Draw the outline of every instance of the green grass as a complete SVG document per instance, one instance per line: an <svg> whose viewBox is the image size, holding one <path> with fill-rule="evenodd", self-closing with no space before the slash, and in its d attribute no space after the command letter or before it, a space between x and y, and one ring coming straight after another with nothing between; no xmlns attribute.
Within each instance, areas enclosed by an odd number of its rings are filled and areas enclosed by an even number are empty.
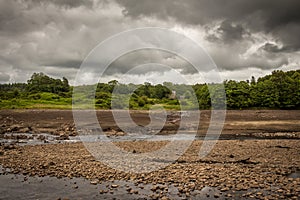
<svg viewBox="0 0 300 200"><path fill-rule="evenodd" d="M11 100L1 100L0 103L0 108L3 109L30 109L34 108L41 109L71 109L73 104L62 101L56 101L38 100L20 99L13 99Z"/></svg>
<svg viewBox="0 0 300 200"><path fill-rule="evenodd" d="M71 108L79 109L109 109L106 104L102 106L98 104L93 104L94 100L86 100L86 99L78 102L74 105L72 105L72 99L70 98L61 98L57 99L48 100L38 99L20 99L4 100L0 100L0 109L73 109ZM152 109L161 109L161 106L162 107L167 110L179 110L181 109L180 105L174 105L172 102L171 105L167 103L162 103L160 104L145 104L144 106L140 106L136 105L129 109L138 110L147 110L151 108ZM190 104L186 104L188 105L182 106L182 109L186 110L190 110L195 109Z"/></svg>

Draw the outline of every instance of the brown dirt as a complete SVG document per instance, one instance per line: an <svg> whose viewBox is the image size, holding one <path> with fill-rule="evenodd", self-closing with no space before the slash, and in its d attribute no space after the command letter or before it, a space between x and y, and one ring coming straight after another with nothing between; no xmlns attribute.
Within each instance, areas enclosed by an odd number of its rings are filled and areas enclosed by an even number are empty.
<svg viewBox="0 0 300 200"><path fill-rule="evenodd" d="M226 119L222 133L223 136L229 135L233 136L246 135L251 135L259 133L293 133L299 136L300 132L300 110L228 110L226 114ZM73 116L71 110L0 110L0 123L2 127L8 124L21 124L36 128L39 132L52 133L61 128L65 124L73 124ZM97 111L97 116L101 126L104 129L112 129L119 130L110 111L104 110L106 111ZM131 114L134 122L138 125L144 126L150 123L150 119L148 113L145 111L133 111ZM205 135L210 121L210 111L206 110L201 111L200 124L198 132L201 135ZM178 128L178 123L166 123L160 134L166 134L175 133Z"/></svg>

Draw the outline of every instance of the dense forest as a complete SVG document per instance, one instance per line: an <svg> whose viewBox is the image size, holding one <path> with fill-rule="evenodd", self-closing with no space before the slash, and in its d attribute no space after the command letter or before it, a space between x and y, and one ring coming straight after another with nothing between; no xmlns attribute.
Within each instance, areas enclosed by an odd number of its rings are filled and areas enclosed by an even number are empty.
<svg viewBox="0 0 300 200"><path fill-rule="evenodd" d="M64 76L62 80L52 78L42 73L34 73L26 83L0 84L0 108L65 108L67 109L72 107L72 91L76 88L77 98L73 99L74 104L89 104L93 101L93 106L100 109L110 109L113 101L114 108L148 109L154 105L161 105L167 109L180 109L180 105L187 109L195 109L199 106L200 109L211 109L211 96L217 94L213 91L217 91L223 85L211 83L207 84L196 84L191 86L182 84L175 84L168 82L161 84L154 85L146 82L140 85L130 84L122 84L115 80L105 83L99 83L96 85L70 86L68 81ZM256 79L252 76L250 80L243 81L227 80L223 83L226 94L226 104L228 109L300 109L300 70L284 72L279 70L275 70L269 75ZM87 94L87 91L93 91L96 87L96 92ZM194 93L196 97L197 104L195 107L195 102Z"/></svg>

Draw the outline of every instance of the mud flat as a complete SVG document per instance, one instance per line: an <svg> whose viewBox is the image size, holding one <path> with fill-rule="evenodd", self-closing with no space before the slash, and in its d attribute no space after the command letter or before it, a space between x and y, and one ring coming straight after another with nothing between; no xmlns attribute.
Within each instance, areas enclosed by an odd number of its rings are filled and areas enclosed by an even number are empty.
<svg viewBox="0 0 300 200"><path fill-rule="evenodd" d="M228 139L235 139L239 137L248 138L275 138L279 139L292 138L300 138L300 112L296 110L226 110L226 118L222 131L221 138ZM0 110L0 138L3 133L33 133L31 134L46 133L61 136L61 139L65 139L69 136L73 136L77 135L76 128L74 123L72 111L70 110ZM96 114L102 129L109 135L124 135L124 134L115 121L112 112L108 110L97 110ZM169 110L167 122L158 134L163 135L173 134L177 133L180 122L178 112ZM188 119L192 125L199 123L197 134L200 138L206 134L211 117L211 112L208 110L200 110L200 123L194 120L191 115ZM137 125L142 127L147 126L150 122L150 118L148 112L144 111L131 111L131 116L133 120ZM189 129L185 132L189 133Z"/></svg>

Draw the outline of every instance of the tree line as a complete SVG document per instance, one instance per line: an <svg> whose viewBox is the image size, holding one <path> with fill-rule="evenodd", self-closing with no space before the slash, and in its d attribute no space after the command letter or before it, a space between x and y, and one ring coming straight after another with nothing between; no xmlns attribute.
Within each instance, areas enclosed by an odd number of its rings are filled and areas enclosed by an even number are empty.
<svg viewBox="0 0 300 200"><path fill-rule="evenodd" d="M211 83L189 85L166 82L156 85L146 82L143 84L122 84L115 80L105 83L99 83L95 85L74 86L70 86L67 78L57 79L52 78L42 73L34 73L26 83L0 84L0 101L14 101L22 99L39 102L51 101L53 103L68 104L72 104L72 91L75 87L79 94L78 101L83 101L89 99L93 99L96 108L105 109L110 109L112 105L116 108L147 109L154 105L159 104L168 109L180 109L180 105L187 109L210 109L213 101L219 98L215 98L224 86L226 97L226 106L230 109L259 109L263 108L270 109L300 109L300 70L296 70L284 72L280 70L275 70L269 75L256 79L252 75L251 80L240 81L232 80L225 80L223 84ZM96 88L95 93L87 94L85 91L94 89L92 88ZM196 107L194 101L196 96Z"/></svg>

